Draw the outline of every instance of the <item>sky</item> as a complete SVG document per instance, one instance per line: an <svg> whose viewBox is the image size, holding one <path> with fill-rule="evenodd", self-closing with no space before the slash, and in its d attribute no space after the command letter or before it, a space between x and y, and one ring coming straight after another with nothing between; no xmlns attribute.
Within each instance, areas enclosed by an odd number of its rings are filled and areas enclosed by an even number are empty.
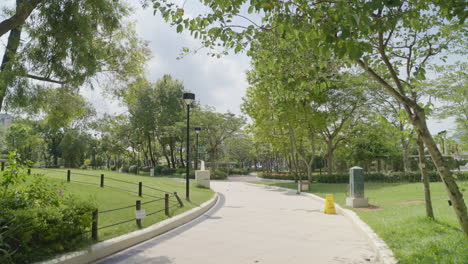
<svg viewBox="0 0 468 264"><path fill-rule="evenodd" d="M135 12L129 19L135 21L136 30L140 38L149 42L149 46L154 56L149 62L147 68L147 77L154 82L165 74L169 74L183 82L186 89L194 93L200 104L213 106L219 112L229 111L236 114L241 114L240 105L248 85L245 74L249 67L249 58L243 53L225 56L219 59L205 55L209 50L202 50L195 54L188 55L181 59L177 59L183 47L196 48L200 46L199 41L192 38L188 32L176 33L176 30L163 20L159 14L153 15L152 6L145 9L136 4L140 1L134 1ZM99 89L92 90L83 88L82 93L97 109L101 113L117 114L126 111L123 106ZM453 119L439 120L429 119L428 124L430 131L434 134L443 130L452 130L455 126ZM186 16L200 11L200 7L195 5L193 1L189 1L184 8ZM3 54L6 39L4 35L0 40L0 54ZM6 0L11 6L15 1Z"/></svg>
<svg viewBox="0 0 468 264"><path fill-rule="evenodd" d="M206 55L209 50L203 49L195 54L190 54L177 60L183 47L196 48L200 47L200 42L192 38L188 32L176 33L176 30L163 20L158 13L155 17L152 7L144 9L135 5L136 13L130 18L136 22L136 30L140 38L149 42L149 47L152 52L153 57L149 62L147 68L147 77L154 82L165 74L169 74L183 82L185 89L194 93L199 104L213 106L219 112L225 112L229 111L236 114L241 114L240 105L248 84L244 76L249 66L249 58L244 54L229 55L219 59ZM117 102L106 100L104 107L106 111L114 112L125 111ZM86 97L103 107L100 92L87 90L85 93Z"/></svg>

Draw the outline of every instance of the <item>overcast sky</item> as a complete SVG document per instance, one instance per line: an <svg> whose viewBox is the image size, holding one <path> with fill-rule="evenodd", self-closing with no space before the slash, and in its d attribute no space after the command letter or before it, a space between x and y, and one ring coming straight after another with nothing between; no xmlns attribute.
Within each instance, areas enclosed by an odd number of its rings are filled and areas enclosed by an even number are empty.
<svg viewBox="0 0 468 264"><path fill-rule="evenodd" d="M140 38L149 42L149 47L153 54L153 58L148 62L147 75L149 79L154 81L166 74L170 74L184 83L186 89L196 94L196 100L202 104L214 106L219 113L229 111L241 115L240 106L247 87L245 73L249 66L249 58L244 54L229 55L218 60L207 55L207 50L202 50L194 55L189 55L180 60L176 60L183 47L198 48L200 43L192 38L188 32L176 33L174 28L160 18L159 13L154 17L152 8L143 9L136 4L140 1L135 1L135 14L130 18L136 22L136 29ZM110 100L109 96L98 89L92 91L83 89L83 95L102 113L120 113L126 110L118 102ZM429 120L429 127L432 133L436 133L442 130L455 128L453 119L439 121ZM189 16L191 12L200 12L200 7L190 0L185 7L185 14ZM6 35L0 39L0 54L2 54L6 43ZM13 5L13 1L7 0L7 5Z"/></svg>

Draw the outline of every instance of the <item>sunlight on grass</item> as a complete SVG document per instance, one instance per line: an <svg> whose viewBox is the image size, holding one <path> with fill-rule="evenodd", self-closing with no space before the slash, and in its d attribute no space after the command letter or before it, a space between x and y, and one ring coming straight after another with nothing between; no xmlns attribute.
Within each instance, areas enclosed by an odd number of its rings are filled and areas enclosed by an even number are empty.
<svg viewBox="0 0 468 264"><path fill-rule="evenodd" d="M135 218L135 204L137 199L143 203L155 200L159 198L164 198L164 191L171 193L177 192L184 203L184 207L179 207L175 197L171 195L170 202L170 214L173 216L189 210L210 199L214 194L212 190L204 188L198 188L195 183L191 182L190 191L191 202L185 201L185 183L179 181L168 179L133 175L107 171L81 170L71 170L71 183L66 182L67 174L67 170L63 169L33 169L33 173L43 174L61 190L63 194L70 194L82 199L90 200L97 206L99 211L101 211L128 206L132 207L112 212L99 214L99 227L105 226ZM99 240L104 240L133 231L138 229L134 220L130 222L99 230ZM146 227L168 218L163 211L147 217L142 220L142 226ZM142 205L142 209L146 210L147 214L164 209L164 200L158 201ZM138 182L143 182L143 197L138 197ZM104 174L104 188L99 187L101 174ZM129 190L130 192L118 189L110 188L114 187ZM80 174L92 175L97 177L84 176ZM163 191L154 190L147 187L155 188ZM84 183L72 182L74 181L79 181Z"/></svg>

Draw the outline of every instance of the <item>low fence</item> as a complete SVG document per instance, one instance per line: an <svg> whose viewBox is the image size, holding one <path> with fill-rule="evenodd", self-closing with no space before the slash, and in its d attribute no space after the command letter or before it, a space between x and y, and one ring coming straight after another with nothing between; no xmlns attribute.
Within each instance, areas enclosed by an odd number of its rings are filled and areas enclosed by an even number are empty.
<svg viewBox="0 0 468 264"><path fill-rule="evenodd" d="M143 188L164 194L159 195L161 196L145 193L144 195L155 199L149 201L141 202L141 200L136 200L134 204L112 209L100 210L96 210L92 212L92 221L91 230L75 235L77 236L91 233L91 238L96 241L98 240L98 231L104 229L127 223L134 221L138 228L142 228L141 220L145 217L164 212L165 216L170 216L170 209L174 207L183 207L184 205L181 198L178 196L177 192L171 192L146 185L141 182L137 183L118 179L111 177L106 177L103 173L99 176L71 171L72 170L66 170L66 178L67 182L72 182L84 184L100 186L102 188L111 188L127 192L143 197ZM99 226L99 215L106 214L122 210L129 209L134 207L135 211L135 217L133 218L120 221L103 226ZM157 202L164 200L164 208L152 212L146 213L146 210L142 206ZM107 184L108 181L112 181L119 182L135 186L134 191L127 189ZM73 175L96 178L96 182L86 182L73 179ZM49 171L64 173L63 171L47 169ZM31 174L31 169L28 169L28 174Z"/></svg>

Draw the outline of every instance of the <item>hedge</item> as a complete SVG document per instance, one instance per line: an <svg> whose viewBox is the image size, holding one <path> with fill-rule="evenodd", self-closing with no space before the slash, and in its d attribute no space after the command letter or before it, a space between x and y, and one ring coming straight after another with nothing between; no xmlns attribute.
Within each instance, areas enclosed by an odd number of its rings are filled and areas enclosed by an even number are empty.
<svg viewBox="0 0 468 264"><path fill-rule="evenodd" d="M401 172L379 173L365 173L364 178L365 182L421 182L421 175L419 171L414 171L412 172ZM349 183L349 173L342 173L340 174L331 174L313 175L313 182L324 183ZM291 180L295 180L294 175L275 174L271 174L263 173L259 177L270 179ZM464 180L468 180L468 172L458 171L453 173L457 180L463 181ZM441 180L439 176L436 171L432 171L427 173L431 182L440 182Z"/></svg>

